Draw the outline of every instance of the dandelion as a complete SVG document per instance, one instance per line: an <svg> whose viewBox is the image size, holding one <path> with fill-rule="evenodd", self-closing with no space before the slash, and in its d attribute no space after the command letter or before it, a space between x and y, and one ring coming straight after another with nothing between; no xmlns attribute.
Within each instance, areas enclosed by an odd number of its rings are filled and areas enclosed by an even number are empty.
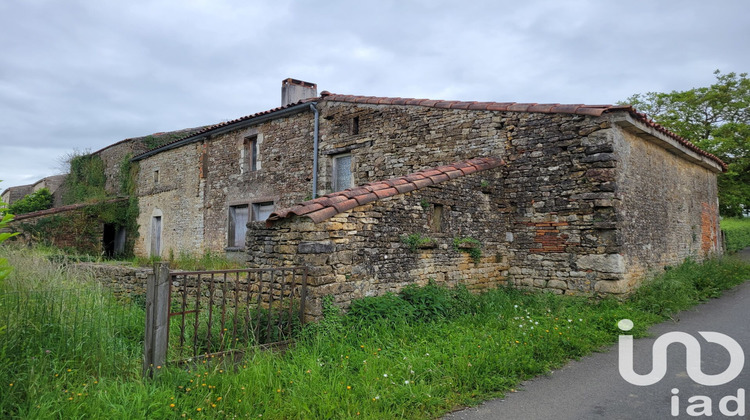
<svg viewBox="0 0 750 420"><path fill-rule="evenodd" d="M175 406L175 405L173 402L171 405L170 403L170 408L174 408Z"/></svg>
<svg viewBox="0 0 750 420"><path fill-rule="evenodd" d="M347 390L351 390L351 386L347 386L347 388L346 386Z"/></svg>
<svg viewBox="0 0 750 420"><path fill-rule="evenodd" d="M277 391L275 392L280 393L281 391L281 389L277 389Z"/></svg>
<svg viewBox="0 0 750 420"><path fill-rule="evenodd" d="M199 407L195 410L199 412L203 410L201 409L203 408Z"/></svg>

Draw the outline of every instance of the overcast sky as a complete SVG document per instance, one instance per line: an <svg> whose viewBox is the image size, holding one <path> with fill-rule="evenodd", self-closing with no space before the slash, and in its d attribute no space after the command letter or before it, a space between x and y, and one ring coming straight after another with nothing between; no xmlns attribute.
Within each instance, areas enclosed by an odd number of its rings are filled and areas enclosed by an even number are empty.
<svg viewBox="0 0 750 420"><path fill-rule="evenodd" d="M750 1L660 1L562 1L437 1L379 1L117 0L0 0L0 180L0 190L61 172L60 158L74 151L94 151L126 138L220 122L280 106L281 80L291 77L319 84L317 89L346 94L465 100L607 104L623 100L637 92L683 90L712 84L715 70L743 72L750 70Z"/></svg>

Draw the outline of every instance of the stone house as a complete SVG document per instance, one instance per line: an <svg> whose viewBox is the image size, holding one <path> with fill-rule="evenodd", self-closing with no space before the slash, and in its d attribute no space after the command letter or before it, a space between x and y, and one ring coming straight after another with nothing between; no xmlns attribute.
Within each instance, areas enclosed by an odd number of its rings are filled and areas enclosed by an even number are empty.
<svg viewBox="0 0 750 420"><path fill-rule="evenodd" d="M647 272L678 263L690 256L698 259L720 252L716 176L727 168L722 161L654 123L629 106L603 106L445 101L339 95L323 92L317 97L317 86L287 78L282 85L282 107L218 124L135 157L140 167L138 183L140 237L136 245L136 253L166 256L166 252L226 252L254 267L305 264L312 269L311 299L332 293L344 304L354 298L398 290L405 284L433 279L450 284L461 282L478 289L506 283L570 294L624 293L632 289Z"/></svg>

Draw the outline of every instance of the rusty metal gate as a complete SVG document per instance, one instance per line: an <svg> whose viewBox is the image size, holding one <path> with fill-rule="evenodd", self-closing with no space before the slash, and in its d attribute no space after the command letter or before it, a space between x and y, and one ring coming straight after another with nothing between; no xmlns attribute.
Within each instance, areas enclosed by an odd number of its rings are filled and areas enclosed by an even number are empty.
<svg viewBox="0 0 750 420"><path fill-rule="evenodd" d="M304 322L306 292L308 272L306 267L180 272L170 272L166 265L156 266L147 291L147 317L144 374L149 374L156 366L167 362L180 363L240 352L249 347L282 344L288 342L294 333Z"/></svg>

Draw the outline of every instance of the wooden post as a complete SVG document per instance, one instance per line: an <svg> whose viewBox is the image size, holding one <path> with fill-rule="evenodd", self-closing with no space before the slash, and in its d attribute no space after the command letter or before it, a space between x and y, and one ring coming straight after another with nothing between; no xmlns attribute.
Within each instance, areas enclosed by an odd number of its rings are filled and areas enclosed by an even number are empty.
<svg viewBox="0 0 750 420"><path fill-rule="evenodd" d="M154 377L165 364L166 360L169 326L170 275L168 262L154 263L154 272L148 275L146 302L146 322L144 346L143 377Z"/></svg>

